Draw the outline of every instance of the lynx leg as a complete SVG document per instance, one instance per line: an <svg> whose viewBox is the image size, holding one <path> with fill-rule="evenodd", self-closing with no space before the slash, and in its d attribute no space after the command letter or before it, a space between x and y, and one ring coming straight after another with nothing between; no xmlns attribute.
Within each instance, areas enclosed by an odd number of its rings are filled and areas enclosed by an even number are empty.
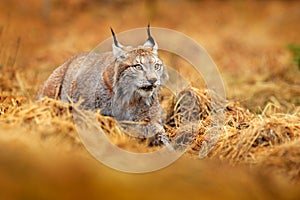
<svg viewBox="0 0 300 200"><path fill-rule="evenodd" d="M174 149L170 143L170 141L166 134L163 132L157 134L151 138L150 139L149 146L157 146L164 145L170 150L174 150Z"/></svg>

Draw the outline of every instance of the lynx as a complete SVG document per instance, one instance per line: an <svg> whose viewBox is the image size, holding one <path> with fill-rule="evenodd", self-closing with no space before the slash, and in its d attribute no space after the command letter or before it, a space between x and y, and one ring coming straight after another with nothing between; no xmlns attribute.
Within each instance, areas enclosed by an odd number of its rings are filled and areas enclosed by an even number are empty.
<svg viewBox="0 0 300 200"><path fill-rule="evenodd" d="M55 70L45 82L38 94L38 98L45 96L60 99L67 102L71 101L78 102L80 98L84 101L80 104L84 109L93 110L100 109L100 113L104 115L111 116L120 121L143 122L141 123L135 123L134 127L139 133L139 137L143 138L151 136L150 145L168 144L168 140L166 136L161 117L162 109L158 97L161 86L164 84L168 77L165 67L162 61L158 56L158 46L151 35L149 25L147 30L148 38L144 44L135 48L130 46L124 46L118 41L112 28L111 30L113 38L112 51L100 54L96 53L85 53L74 56Z"/></svg>

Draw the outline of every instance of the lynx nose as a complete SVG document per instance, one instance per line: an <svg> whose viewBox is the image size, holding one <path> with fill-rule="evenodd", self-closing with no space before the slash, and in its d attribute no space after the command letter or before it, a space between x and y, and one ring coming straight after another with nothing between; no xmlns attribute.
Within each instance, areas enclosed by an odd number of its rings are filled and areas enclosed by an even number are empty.
<svg viewBox="0 0 300 200"><path fill-rule="evenodd" d="M156 83L157 79L158 78L150 78L152 79L148 79L148 82L152 85L154 85Z"/></svg>

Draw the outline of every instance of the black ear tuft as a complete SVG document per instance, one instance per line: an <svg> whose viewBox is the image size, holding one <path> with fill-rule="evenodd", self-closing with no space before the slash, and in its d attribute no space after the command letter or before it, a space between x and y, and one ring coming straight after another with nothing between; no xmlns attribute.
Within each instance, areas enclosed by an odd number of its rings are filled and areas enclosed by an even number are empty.
<svg viewBox="0 0 300 200"><path fill-rule="evenodd" d="M148 40L149 44L150 42L153 47L155 44L155 42L150 33L150 23L148 23L147 34L148 32L148 37L147 42Z"/></svg>
<svg viewBox="0 0 300 200"><path fill-rule="evenodd" d="M115 34L112 28L110 27L113 38L115 46L119 46L118 43L117 39L116 38Z"/></svg>
<svg viewBox="0 0 300 200"><path fill-rule="evenodd" d="M118 42L115 34L112 28L110 27L113 38L113 42L112 47L113 54L115 57L119 57L123 55L124 55L125 51L124 50L124 46L120 43Z"/></svg>

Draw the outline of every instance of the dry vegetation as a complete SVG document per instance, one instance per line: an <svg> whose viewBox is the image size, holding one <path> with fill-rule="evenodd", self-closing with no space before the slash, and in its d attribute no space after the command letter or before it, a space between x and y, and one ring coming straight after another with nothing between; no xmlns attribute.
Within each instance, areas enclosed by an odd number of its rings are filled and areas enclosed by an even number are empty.
<svg viewBox="0 0 300 200"><path fill-rule="evenodd" d="M300 199L300 165L300 71L292 61L292 56L286 47L289 43L300 44L299 29L300 5L298 1L141 1L63 0L42 1L32 0L24 2L14 0L0 3L0 189L0 199L99 199L105 197L130 199L181 198L213 199ZM110 36L109 27L113 26L118 32L137 27L144 27L149 19L153 26L170 28L183 32L196 40L206 48L218 65L226 86L228 99L224 104L225 123L217 143L205 159L198 159L199 152L206 139L205 135L209 127L211 116L210 98L204 88L195 88L191 90L197 100L198 118L201 125L187 154L174 164L162 170L152 173L140 175L133 175L121 173L108 168L99 163L84 149L73 124L71 106L48 98L36 103L34 97L39 85L43 82L55 67L77 52L90 50L103 40ZM114 120L108 117L98 116L110 139L120 147L134 151L149 151L153 150L144 143L130 138L120 132ZM165 126L171 139L176 135L176 120L169 114ZM181 66L180 71L184 74L189 74L182 63L171 56L167 62ZM195 80L191 82L197 87Z"/></svg>

